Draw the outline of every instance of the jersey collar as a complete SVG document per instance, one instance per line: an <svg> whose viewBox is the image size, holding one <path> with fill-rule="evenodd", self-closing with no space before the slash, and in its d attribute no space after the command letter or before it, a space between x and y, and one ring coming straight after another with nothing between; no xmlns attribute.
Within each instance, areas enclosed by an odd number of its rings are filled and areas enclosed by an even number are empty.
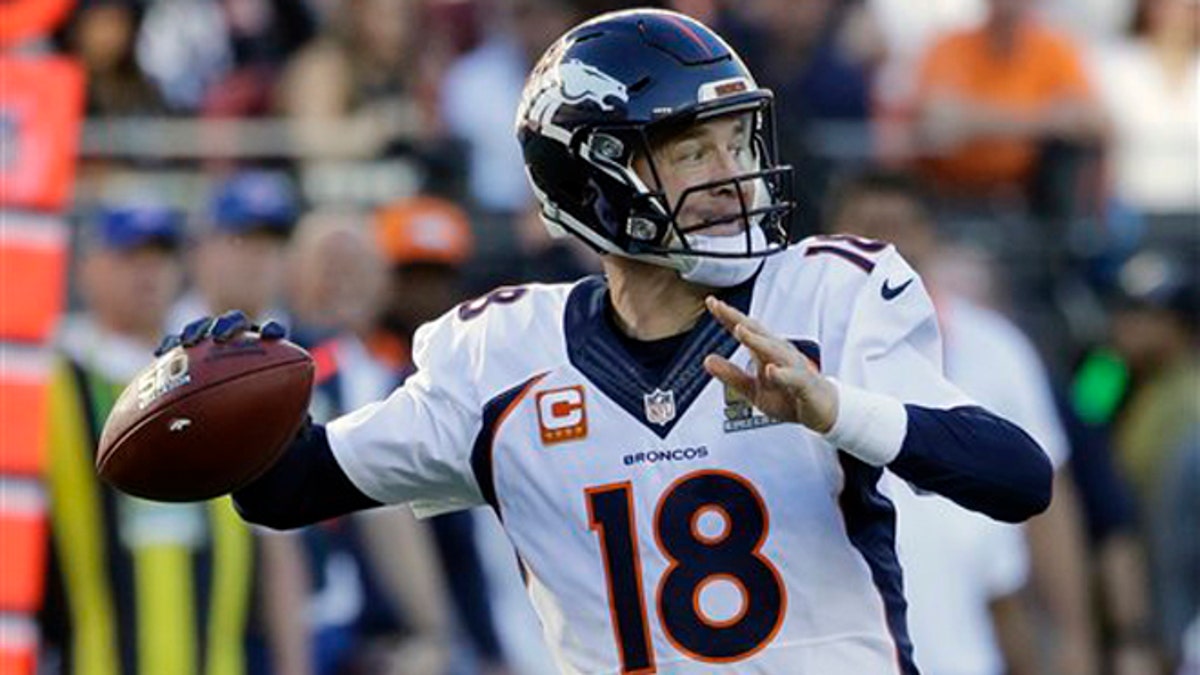
<svg viewBox="0 0 1200 675"><path fill-rule="evenodd" d="M736 339L721 327L706 311L684 340L659 379L629 353L605 316L609 302L607 281L598 274L582 280L572 290L565 304L564 328L568 359L594 386L661 438L666 438L712 378L702 366L703 358L711 352L729 358L738 346ZM670 392L674 405L674 416L664 424L647 420L645 397L657 391ZM743 312L749 311L756 276L741 285L717 291L716 296Z"/></svg>

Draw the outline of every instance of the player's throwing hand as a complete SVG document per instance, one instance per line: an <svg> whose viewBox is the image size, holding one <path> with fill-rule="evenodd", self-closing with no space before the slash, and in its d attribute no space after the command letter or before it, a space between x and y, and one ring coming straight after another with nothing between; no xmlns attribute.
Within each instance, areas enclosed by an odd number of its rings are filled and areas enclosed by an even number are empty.
<svg viewBox="0 0 1200 675"><path fill-rule="evenodd" d="M739 342L751 351L754 361L753 369L744 370L718 354L709 354L704 361L705 369L720 381L738 391L757 408L773 418L801 424L819 433L827 433L833 426L838 412L838 395L834 384L821 375L803 354L788 341L772 334L760 323L713 296L706 298L707 309Z"/></svg>

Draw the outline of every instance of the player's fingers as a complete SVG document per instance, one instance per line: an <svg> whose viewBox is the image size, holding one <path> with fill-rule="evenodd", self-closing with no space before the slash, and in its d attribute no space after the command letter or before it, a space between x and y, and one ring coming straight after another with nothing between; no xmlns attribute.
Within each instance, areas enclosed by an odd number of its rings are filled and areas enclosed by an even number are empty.
<svg viewBox="0 0 1200 675"><path fill-rule="evenodd" d="M213 325L211 331L214 341L220 343L226 342L246 330L250 327L250 322L244 313L239 310L232 310L220 316Z"/></svg>
<svg viewBox="0 0 1200 675"><path fill-rule="evenodd" d="M820 433L827 433L836 423L838 411L838 396L834 386L817 373L801 367L785 368L772 365L767 367L764 380L772 386L779 387L794 399L796 420L811 429Z"/></svg>
<svg viewBox="0 0 1200 675"><path fill-rule="evenodd" d="M213 317L205 317L191 322L184 327L180 335L180 342L185 347L190 347L197 344L206 337L213 322Z"/></svg>
<svg viewBox="0 0 1200 675"><path fill-rule="evenodd" d="M164 337L154 352L154 356L158 357L173 349L181 344L180 334L172 333Z"/></svg>
<svg viewBox="0 0 1200 675"><path fill-rule="evenodd" d="M286 338L287 331L285 326L274 320L268 320L259 330L261 338L267 340L276 340Z"/></svg>
<svg viewBox="0 0 1200 675"><path fill-rule="evenodd" d="M733 331L737 325L742 325L755 332L769 334L768 330L761 323L745 314L733 306L713 296L707 296L706 301L707 308L727 330Z"/></svg>
<svg viewBox="0 0 1200 675"><path fill-rule="evenodd" d="M782 387L797 395L805 396L812 383L813 375L808 370L797 367L781 367L773 364L767 366L764 372L764 379L777 386Z"/></svg>
<svg viewBox="0 0 1200 675"><path fill-rule="evenodd" d="M755 379L743 370L723 357L715 354L710 354L704 359L703 364L706 370L714 377L723 383L731 387L747 398L752 399L755 388Z"/></svg>
<svg viewBox="0 0 1200 675"><path fill-rule="evenodd" d="M789 343L779 338L750 330L744 325L739 325L734 332L734 336L742 344L752 351L755 358L764 364L776 364L786 366L793 366L801 359L797 350Z"/></svg>
<svg viewBox="0 0 1200 675"><path fill-rule="evenodd" d="M707 296L705 300L706 307L721 326L731 333L733 332L737 324L735 318L726 311L727 306L714 296Z"/></svg>

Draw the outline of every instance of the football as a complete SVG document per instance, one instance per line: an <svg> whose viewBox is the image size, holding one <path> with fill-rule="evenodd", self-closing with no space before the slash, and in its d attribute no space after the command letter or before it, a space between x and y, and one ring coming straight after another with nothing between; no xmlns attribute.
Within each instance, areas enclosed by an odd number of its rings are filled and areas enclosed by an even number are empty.
<svg viewBox="0 0 1200 675"><path fill-rule="evenodd" d="M177 347L165 353L135 377L118 398L105 424L96 457L97 472L106 481L127 494L154 500L175 502L203 500L226 494L252 481L276 461L305 420L314 378L314 361L306 351L287 340L261 340L257 334L247 332L223 344L207 340L191 348Z"/></svg>

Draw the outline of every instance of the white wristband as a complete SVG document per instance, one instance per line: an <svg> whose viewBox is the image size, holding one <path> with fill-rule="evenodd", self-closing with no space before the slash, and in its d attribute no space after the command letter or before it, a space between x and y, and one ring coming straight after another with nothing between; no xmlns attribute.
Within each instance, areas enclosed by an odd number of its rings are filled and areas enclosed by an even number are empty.
<svg viewBox="0 0 1200 675"><path fill-rule="evenodd" d="M829 378L838 390L838 411L834 426L823 436L828 442L873 466L884 466L893 460L900 452L907 430L907 413L902 403L895 398L847 385L833 378Z"/></svg>

